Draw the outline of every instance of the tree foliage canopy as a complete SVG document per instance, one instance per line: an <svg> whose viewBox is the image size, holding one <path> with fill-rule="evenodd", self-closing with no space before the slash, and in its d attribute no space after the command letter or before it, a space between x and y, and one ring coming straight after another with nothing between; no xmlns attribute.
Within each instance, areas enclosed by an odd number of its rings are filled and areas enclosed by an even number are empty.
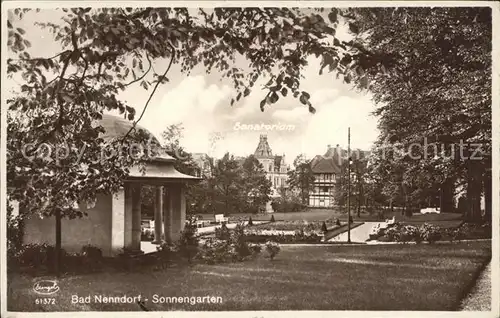
<svg viewBox="0 0 500 318"><path fill-rule="evenodd" d="M8 75L22 78L24 82L17 94L9 99L9 162L8 180L11 197L22 202L24 207L40 213L45 212L51 214L56 209L73 216L77 211L71 209L75 202L92 200L98 192L110 193L120 186L131 165L138 163L130 158L92 165L91 160L99 154L104 142L99 136L103 128L96 124L105 110L118 110L131 120L138 121L134 107L117 98L118 93L135 84L152 91L145 104L144 111L159 85L168 83L168 73L173 63L182 65L182 72L188 74L196 65L203 65L207 72L217 72L234 83L235 93L234 103L249 95L259 77L269 79L265 88L269 92L259 105L261 109L276 102L280 97L293 96L314 112L309 93L300 89L301 73L307 64L307 57L313 55L322 59L322 67L345 75L350 65L367 59L356 48L335 38L335 34L342 12L336 9L303 10L294 8L227 8L199 9L146 7L148 8L62 8L62 23L34 23L40 27L49 30L61 47L61 52L52 57L33 56L28 52L31 44L25 38L26 31L15 26L17 22L29 9L15 9L10 12L8 24L8 47L14 57L8 59ZM36 162L19 153L23 145L32 144L36 150L43 143L58 144L69 144L73 152L85 145L87 155L77 162L74 157L67 159L63 166L58 163ZM159 59L169 60L167 68L157 72L152 66L152 62ZM249 62L247 67L236 66L237 58ZM118 147L129 141L124 138L116 143ZM378 63L371 57L371 63Z"/></svg>
<svg viewBox="0 0 500 318"><path fill-rule="evenodd" d="M102 127L97 123L105 110L118 110L136 124L143 115L137 117L135 108L117 97L119 92L138 84L150 92L143 111L160 85L169 83L168 74L173 63L181 65L181 71L187 75L197 66L203 66L207 72L215 72L234 83L234 96L231 105L250 95L260 77L269 80L264 88L268 93L258 106L263 110L283 98L294 98L314 113L309 93L300 88L308 57L315 56L321 60L320 74L326 70L343 77L344 81L371 92L379 106L375 113L380 119L380 144L401 144L403 148L426 137L432 142L455 143L459 140L485 143L484 152L488 157L491 152L491 8L353 8L349 9L247 8L224 8L202 9L145 7L139 8L61 8L62 23L34 23L51 32L62 51L52 57L33 56L28 52L31 44L25 39L26 31L15 25L28 9L17 9L9 12L7 41L11 56L6 63L8 76L22 78L23 82L16 94L8 99L8 194L33 212L50 214L57 210L73 217L76 212L70 208L78 201L92 201L98 193L110 193L121 185L131 165L138 161L124 155L118 160L94 162L106 141L101 138ZM379 160L380 176L392 176L391 170L406 169L407 184L423 185L411 177L433 165L440 179L463 176L467 169L464 162L453 157L410 162L403 156L396 161ZM73 150L64 161L49 161L38 158L27 158L19 150L29 143L36 149L45 142L54 145L67 144ZM339 40L335 32L344 21L355 38L348 42ZM117 147L141 139L132 130L123 138L111 142ZM168 60L165 70L155 70L152 66L156 60ZM486 170L492 161L484 160L478 164L478 171ZM85 155L77 161L76 153L86 147ZM388 187L394 187L396 181L385 178Z"/></svg>

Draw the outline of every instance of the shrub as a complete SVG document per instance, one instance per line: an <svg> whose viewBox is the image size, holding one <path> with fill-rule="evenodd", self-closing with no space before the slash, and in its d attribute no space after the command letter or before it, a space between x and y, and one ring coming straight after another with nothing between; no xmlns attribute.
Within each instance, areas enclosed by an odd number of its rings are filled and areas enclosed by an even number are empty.
<svg viewBox="0 0 500 318"><path fill-rule="evenodd" d="M157 253L155 254L157 262L157 266L161 269L168 267L174 255L179 252L179 247L174 244L166 242L162 242L161 244L157 245L156 250L157 248Z"/></svg>
<svg viewBox="0 0 500 318"><path fill-rule="evenodd" d="M321 237L317 234L313 232L307 232L302 229L300 230L295 231L293 238L292 236L292 241L298 243L300 242L307 243L321 242ZM283 236L283 239L279 241L283 243L290 241L286 238L289 236Z"/></svg>
<svg viewBox="0 0 500 318"><path fill-rule="evenodd" d="M7 247L8 251L7 252L8 256L14 256L22 248L23 230L23 221L21 217L12 215L13 211L13 208L8 202L7 207Z"/></svg>
<svg viewBox="0 0 500 318"><path fill-rule="evenodd" d="M18 250L16 254L17 264L20 266L27 266L36 268L41 266L42 264L46 264L47 261L46 246L45 244L28 244L23 246Z"/></svg>
<svg viewBox="0 0 500 318"><path fill-rule="evenodd" d="M233 245L237 254L237 258L240 260L244 259L252 254L252 252L249 247L246 237L244 229L244 226L241 224L237 224L230 237L231 244Z"/></svg>
<svg viewBox="0 0 500 318"><path fill-rule="evenodd" d="M334 221L336 226L341 226L341 223L339 219L337 218L336 217L335 221Z"/></svg>
<svg viewBox="0 0 500 318"><path fill-rule="evenodd" d="M262 248L260 244L250 243L248 243L248 246L251 252L252 252L252 256L256 256L257 255L261 252Z"/></svg>
<svg viewBox="0 0 500 318"><path fill-rule="evenodd" d="M438 240L442 238L441 232L439 227L431 224L425 223L419 228L421 235L422 239L430 243L431 244Z"/></svg>
<svg viewBox="0 0 500 318"><path fill-rule="evenodd" d="M384 236L386 236L389 240L391 242L395 242L400 241L401 233L400 228L396 226L392 226L394 227L386 228Z"/></svg>
<svg viewBox="0 0 500 318"><path fill-rule="evenodd" d="M82 247L81 252L82 256L84 256L90 259L95 260L101 260L103 256L102 251L101 249L95 246L89 244Z"/></svg>
<svg viewBox="0 0 500 318"><path fill-rule="evenodd" d="M253 221L251 216L250 215L247 225L249 226L253 226Z"/></svg>
<svg viewBox="0 0 500 318"><path fill-rule="evenodd" d="M324 233L328 232L328 230L327 226L325 222L323 222L321 229L322 232Z"/></svg>
<svg viewBox="0 0 500 318"><path fill-rule="evenodd" d="M407 242L414 241L419 244L422 240L421 235L419 228L411 225L407 225L403 227L402 228L401 233L399 239L402 242Z"/></svg>
<svg viewBox="0 0 500 318"><path fill-rule="evenodd" d="M275 222L274 214L273 216L272 214L270 221L271 222Z"/></svg>
<svg viewBox="0 0 500 318"><path fill-rule="evenodd" d="M280 247L279 243L271 241L267 241L265 245L266 252L267 252L271 262L280 251Z"/></svg>
<svg viewBox="0 0 500 318"><path fill-rule="evenodd" d="M225 223L223 223L220 227L215 229L215 236L217 239L224 240L228 240L230 237L230 232Z"/></svg>
<svg viewBox="0 0 500 318"><path fill-rule="evenodd" d="M233 261L236 257L236 253L232 247L230 242L226 240L222 240L215 238L209 238L203 241L196 256L196 258L208 264L212 264L223 263Z"/></svg>
<svg viewBox="0 0 500 318"><path fill-rule="evenodd" d="M391 240L388 236L384 235L380 237L379 236L378 241L383 242L391 242Z"/></svg>
<svg viewBox="0 0 500 318"><path fill-rule="evenodd" d="M178 249L181 255L185 257L190 263L196 254L198 249L198 238L196 235L197 231L196 222L196 217L191 217L190 219L186 220L185 227L183 231L181 232L181 236L178 242Z"/></svg>
<svg viewBox="0 0 500 318"><path fill-rule="evenodd" d="M236 225L235 229L226 236L222 236L206 239L201 245L198 253L197 258L208 264L212 264L238 261L242 261L249 257L252 257L260 253L261 249L260 245L248 243L243 224L241 223Z"/></svg>

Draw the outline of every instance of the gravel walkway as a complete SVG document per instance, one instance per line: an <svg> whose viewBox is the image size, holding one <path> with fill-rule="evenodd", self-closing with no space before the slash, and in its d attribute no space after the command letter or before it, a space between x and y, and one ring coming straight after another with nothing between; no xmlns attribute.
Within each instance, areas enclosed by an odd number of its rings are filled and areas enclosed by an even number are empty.
<svg viewBox="0 0 500 318"><path fill-rule="evenodd" d="M475 285L470 294L466 297L462 303L461 308L462 311L491 311L491 263L486 266L486 267L479 277Z"/></svg>

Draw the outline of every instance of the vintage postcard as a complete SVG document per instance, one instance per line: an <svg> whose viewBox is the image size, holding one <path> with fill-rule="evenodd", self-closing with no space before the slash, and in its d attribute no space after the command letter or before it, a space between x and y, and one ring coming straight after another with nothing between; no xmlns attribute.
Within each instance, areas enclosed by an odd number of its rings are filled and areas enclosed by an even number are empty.
<svg viewBox="0 0 500 318"><path fill-rule="evenodd" d="M0 181L1 231L1 317L23 317L41 313L53 316L139 316L240 316L244 317L421 316L499 317L499 126L499 2L374 2L136 1L6 1L2 3L2 84Z"/></svg>

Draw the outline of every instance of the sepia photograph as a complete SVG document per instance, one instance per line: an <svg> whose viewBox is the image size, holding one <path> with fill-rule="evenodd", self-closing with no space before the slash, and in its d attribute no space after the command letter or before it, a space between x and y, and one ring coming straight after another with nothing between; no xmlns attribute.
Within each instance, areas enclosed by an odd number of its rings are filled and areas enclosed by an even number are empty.
<svg viewBox="0 0 500 318"><path fill-rule="evenodd" d="M263 318L273 312L312 316L354 312L422 312L466 312L467 317L500 317L498 298L499 173L498 69L499 2L299 2L81 1L48 2L4 1L2 5L2 94L0 141L2 317L18 317L33 313L119 315L112 312L150 312L231 313Z"/></svg>

